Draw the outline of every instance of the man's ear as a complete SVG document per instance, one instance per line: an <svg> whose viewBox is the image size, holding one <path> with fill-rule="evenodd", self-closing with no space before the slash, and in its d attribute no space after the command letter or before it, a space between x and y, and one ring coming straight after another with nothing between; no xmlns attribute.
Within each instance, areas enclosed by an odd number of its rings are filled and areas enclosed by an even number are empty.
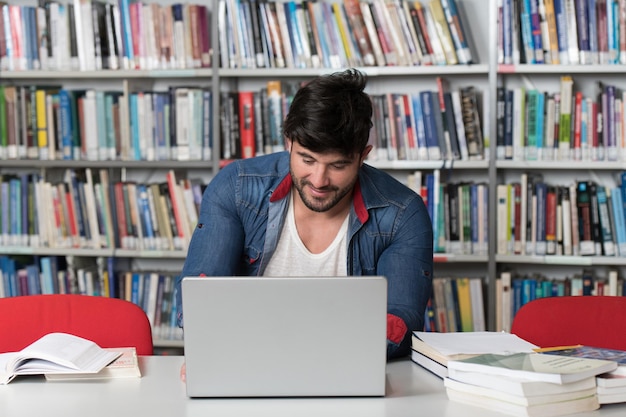
<svg viewBox="0 0 626 417"><path fill-rule="evenodd" d="M361 164L363 163L368 155L372 150L373 149L373 145L367 145L365 149L362 151L361 156Z"/></svg>
<svg viewBox="0 0 626 417"><path fill-rule="evenodd" d="M291 153L293 144L292 140L286 137L284 139L285 145L285 149L289 152Z"/></svg>

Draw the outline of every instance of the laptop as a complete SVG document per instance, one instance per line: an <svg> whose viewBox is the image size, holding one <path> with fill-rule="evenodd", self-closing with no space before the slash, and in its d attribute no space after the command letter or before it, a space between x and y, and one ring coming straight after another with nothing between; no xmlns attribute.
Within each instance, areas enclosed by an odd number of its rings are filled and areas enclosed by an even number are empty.
<svg viewBox="0 0 626 417"><path fill-rule="evenodd" d="M185 277L182 282L182 292L184 323L184 352L186 364L186 389L188 397L307 397L330 396L385 396L387 282L383 276L368 277Z"/></svg>

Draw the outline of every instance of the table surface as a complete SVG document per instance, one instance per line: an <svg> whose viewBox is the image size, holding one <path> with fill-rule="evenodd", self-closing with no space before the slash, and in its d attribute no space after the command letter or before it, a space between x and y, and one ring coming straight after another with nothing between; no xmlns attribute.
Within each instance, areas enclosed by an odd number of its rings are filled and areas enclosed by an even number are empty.
<svg viewBox="0 0 626 417"><path fill-rule="evenodd" d="M18 377L9 384L0 387L0 417L24 416L61 417L84 416L94 417L105 416L170 416L174 417L191 416L263 416L272 417L317 416L321 417L344 416L428 416L489 417L502 415L492 411L449 401L446 396L442 380L408 360L393 361L387 364L387 384L385 397L369 398L285 398L233 399L191 399L186 396L185 385L179 378L180 367L185 359L181 356L151 356L139 358L143 378L123 378L95 381L47 381L42 377ZM576 414L576 416L624 416L626 405L612 404L593 412Z"/></svg>

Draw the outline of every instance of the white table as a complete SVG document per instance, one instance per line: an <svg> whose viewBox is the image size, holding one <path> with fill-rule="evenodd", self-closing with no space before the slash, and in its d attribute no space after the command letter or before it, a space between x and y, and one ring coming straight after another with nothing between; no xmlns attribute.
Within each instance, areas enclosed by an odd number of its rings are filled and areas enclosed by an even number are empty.
<svg viewBox="0 0 626 417"><path fill-rule="evenodd" d="M183 356L154 356L139 358L143 376L139 379L116 379L103 381L59 382L46 381L41 377L19 377L6 386L0 386L0 416L5 417L37 416L42 417L84 417L159 416L178 417L189 416L218 417L233 416L252 417L256 416L279 417L324 417L343 416L347 417L390 416L406 417L415 416L493 417L501 414L452 402L447 399L441 380L408 360L396 361L387 364L387 392L385 398L321 398L247 399L190 399L186 396L184 383L178 378ZM625 416L626 404L604 405L600 410L590 413L582 413L575 416Z"/></svg>

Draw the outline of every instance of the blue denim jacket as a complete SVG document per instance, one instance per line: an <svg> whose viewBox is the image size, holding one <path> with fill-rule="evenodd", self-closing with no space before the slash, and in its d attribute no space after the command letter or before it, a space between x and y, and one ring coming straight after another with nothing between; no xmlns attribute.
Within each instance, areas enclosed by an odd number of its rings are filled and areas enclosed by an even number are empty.
<svg viewBox="0 0 626 417"><path fill-rule="evenodd" d="M400 344L388 341L388 357L407 355L410 350L411 330L422 330L425 310L431 292L433 261L433 237L431 221L422 198L386 173L364 163L359 172L359 180L355 188L349 222L347 261L348 275L383 275L388 280L388 312L403 319L409 330ZM235 161L220 171L210 183L204 193L197 226L193 234L181 276L177 279L179 322L182 327L182 316L180 282L184 276L261 276L275 250L286 215L291 187L288 152L280 152L256 158Z"/></svg>

